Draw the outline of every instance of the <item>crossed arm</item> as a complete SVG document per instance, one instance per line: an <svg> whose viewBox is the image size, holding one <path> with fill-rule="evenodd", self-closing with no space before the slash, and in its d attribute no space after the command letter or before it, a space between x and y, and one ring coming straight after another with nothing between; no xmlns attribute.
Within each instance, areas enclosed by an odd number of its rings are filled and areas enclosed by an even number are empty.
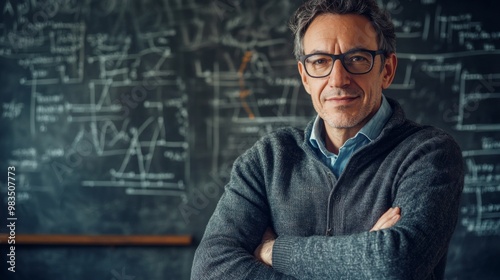
<svg viewBox="0 0 500 280"><path fill-rule="evenodd" d="M276 235L271 228L268 228L264 234L261 243L254 252L254 256L260 261L268 266L272 266L272 251L274 243L275 243ZM395 225L401 216L401 211L399 207L389 208L389 210L383 214L375 224L370 231L376 231L392 227L394 225Z"/></svg>

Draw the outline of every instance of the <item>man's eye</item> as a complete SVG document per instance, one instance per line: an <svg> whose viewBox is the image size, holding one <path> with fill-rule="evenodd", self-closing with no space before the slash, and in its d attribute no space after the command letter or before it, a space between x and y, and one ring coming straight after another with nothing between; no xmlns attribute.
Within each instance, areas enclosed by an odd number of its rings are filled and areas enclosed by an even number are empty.
<svg viewBox="0 0 500 280"><path fill-rule="evenodd" d="M312 56L314 57L310 57L308 60L309 63L314 66L327 66L331 63L331 59L330 57L320 56Z"/></svg>
<svg viewBox="0 0 500 280"><path fill-rule="evenodd" d="M313 64L318 65L325 64L328 62L324 59L317 59L313 61Z"/></svg>
<svg viewBox="0 0 500 280"><path fill-rule="evenodd" d="M347 63L365 63L370 62L370 59L368 57L361 55L355 55L348 57Z"/></svg>
<svg viewBox="0 0 500 280"><path fill-rule="evenodd" d="M360 56L354 56L350 58L350 61L353 62L364 62L368 60L366 57Z"/></svg>

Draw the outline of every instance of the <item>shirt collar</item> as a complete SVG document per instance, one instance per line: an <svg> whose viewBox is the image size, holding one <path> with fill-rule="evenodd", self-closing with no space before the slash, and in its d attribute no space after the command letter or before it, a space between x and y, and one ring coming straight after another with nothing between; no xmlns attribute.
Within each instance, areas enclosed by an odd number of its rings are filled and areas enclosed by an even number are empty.
<svg viewBox="0 0 500 280"><path fill-rule="evenodd" d="M390 105L384 95L382 95L382 102L380 107L376 114L369 120L353 138L357 138L360 134L361 135L365 136L370 142L374 140L381 132L386 123L392 114L392 109ZM323 129L323 121L318 115L315 120L313 124L312 131L309 141L313 147L318 148L324 153L326 149L324 142L321 136Z"/></svg>
<svg viewBox="0 0 500 280"><path fill-rule="evenodd" d="M364 135L371 141L378 137L386 123L392 114L392 110L386 98L382 94L382 102L380 107L376 114L369 120L367 124L365 124L358 133Z"/></svg>

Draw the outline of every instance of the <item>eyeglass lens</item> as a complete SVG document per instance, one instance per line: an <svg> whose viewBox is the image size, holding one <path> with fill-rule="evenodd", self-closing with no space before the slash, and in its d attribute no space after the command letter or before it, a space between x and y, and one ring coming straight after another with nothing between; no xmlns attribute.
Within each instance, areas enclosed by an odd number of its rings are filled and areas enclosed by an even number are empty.
<svg viewBox="0 0 500 280"><path fill-rule="evenodd" d="M349 52L341 55L340 59L345 69L349 72L355 74L362 74L366 73L370 71L373 65L373 57L371 53L365 51L359 50L361 51ZM320 77L324 76L329 75L333 67L334 59L330 55L322 54L316 54L308 57L305 61L305 66L307 71L310 76L316 77Z"/></svg>

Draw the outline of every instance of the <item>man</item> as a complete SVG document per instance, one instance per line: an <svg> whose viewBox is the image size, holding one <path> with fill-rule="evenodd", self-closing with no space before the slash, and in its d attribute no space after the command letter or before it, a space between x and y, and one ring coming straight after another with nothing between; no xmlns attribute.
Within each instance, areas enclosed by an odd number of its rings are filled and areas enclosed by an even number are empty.
<svg viewBox="0 0 500 280"><path fill-rule="evenodd" d="M443 279L448 245L457 221L459 200L463 185L463 164L459 147L453 139L441 130L416 124L406 119L398 103L383 96L382 91L391 85L396 68L394 28L388 16L380 11L374 0L317 0L308 2L298 9L291 23L295 36L295 53L302 82L311 99L318 116L302 131L290 128L281 129L262 139L235 161L229 182L208 225L195 255L191 279Z"/></svg>

